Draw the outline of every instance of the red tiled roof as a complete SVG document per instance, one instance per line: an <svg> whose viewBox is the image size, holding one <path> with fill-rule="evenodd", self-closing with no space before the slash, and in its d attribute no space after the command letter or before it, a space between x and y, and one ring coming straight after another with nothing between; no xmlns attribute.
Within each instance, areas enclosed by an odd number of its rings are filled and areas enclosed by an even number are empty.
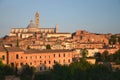
<svg viewBox="0 0 120 80"><path fill-rule="evenodd" d="M9 52L21 52L25 50L20 49L22 48L16 47L8 47L5 49Z"/></svg>
<svg viewBox="0 0 120 80"><path fill-rule="evenodd" d="M50 53L59 52L57 53L62 52L70 52L74 50L39 50L29 49L31 50L26 50L25 53Z"/></svg>

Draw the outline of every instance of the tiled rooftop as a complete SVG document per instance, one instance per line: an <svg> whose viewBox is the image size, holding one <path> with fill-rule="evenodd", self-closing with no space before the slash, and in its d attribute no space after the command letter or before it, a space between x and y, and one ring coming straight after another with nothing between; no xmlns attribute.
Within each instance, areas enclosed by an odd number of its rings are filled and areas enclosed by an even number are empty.
<svg viewBox="0 0 120 80"><path fill-rule="evenodd" d="M62 52L70 52L74 50L39 50L29 49L31 50L26 50L25 53L52 53L56 52L54 53L59 52L57 53Z"/></svg>
<svg viewBox="0 0 120 80"><path fill-rule="evenodd" d="M10 52L19 52L23 51L23 50L17 47L7 47L6 50Z"/></svg>

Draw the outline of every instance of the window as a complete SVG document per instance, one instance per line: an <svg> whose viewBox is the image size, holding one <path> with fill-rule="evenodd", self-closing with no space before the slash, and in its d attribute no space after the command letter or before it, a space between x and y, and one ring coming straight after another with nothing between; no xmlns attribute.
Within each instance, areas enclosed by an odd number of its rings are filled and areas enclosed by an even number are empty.
<svg viewBox="0 0 120 80"><path fill-rule="evenodd" d="M2 59L3 60L5 60L5 56L3 54Z"/></svg>
<svg viewBox="0 0 120 80"><path fill-rule="evenodd" d="M40 61L40 64L42 64L42 61Z"/></svg>
<svg viewBox="0 0 120 80"><path fill-rule="evenodd" d="M65 57L65 53L64 52L63 57Z"/></svg>
<svg viewBox="0 0 120 80"><path fill-rule="evenodd" d="M55 53L54 56L55 58Z"/></svg>
<svg viewBox="0 0 120 80"><path fill-rule="evenodd" d="M11 66L14 67L14 63L11 63Z"/></svg>
<svg viewBox="0 0 120 80"><path fill-rule="evenodd" d="M19 59L19 55L17 53L16 55L16 59Z"/></svg>
<svg viewBox="0 0 120 80"><path fill-rule="evenodd" d="M41 59L41 56L40 57Z"/></svg>
<svg viewBox="0 0 120 80"><path fill-rule="evenodd" d="M32 62L30 62L30 65L32 65Z"/></svg>
<svg viewBox="0 0 120 80"><path fill-rule="evenodd" d="M20 63L21 66L23 66L23 63Z"/></svg>
<svg viewBox="0 0 120 80"><path fill-rule="evenodd" d="M49 61L49 64L51 64L51 61Z"/></svg>
<svg viewBox="0 0 120 80"><path fill-rule="evenodd" d="M46 64L46 61L44 61L44 64Z"/></svg>
<svg viewBox="0 0 120 80"><path fill-rule="evenodd" d="M59 56L60 58L60 53Z"/></svg>
<svg viewBox="0 0 120 80"><path fill-rule="evenodd" d="M54 62L55 63L56 63L55 59Z"/></svg>
<svg viewBox="0 0 120 80"><path fill-rule="evenodd" d="M27 55L26 58L27 60Z"/></svg>
<svg viewBox="0 0 120 80"><path fill-rule="evenodd" d="M40 67L40 70L42 70L42 67Z"/></svg>
<svg viewBox="0 0 120 80"><path fill-rule="evenodd" d="M70 63L70 59L68 59L68 63Z"/></svg>

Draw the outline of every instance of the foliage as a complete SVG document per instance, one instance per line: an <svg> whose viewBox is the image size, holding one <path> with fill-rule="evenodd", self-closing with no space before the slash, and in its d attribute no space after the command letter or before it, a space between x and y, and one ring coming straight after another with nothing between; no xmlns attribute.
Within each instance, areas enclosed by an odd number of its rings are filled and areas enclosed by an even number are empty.
<svg viewBox="0 0 120 80"><path fill-rule="evenodd" d="M35 80L49 80L47 79L52 80L97 80L95 79L100 80L119 80L120 77L118 76L120 75L116 74L120 72L114 72L112 71L107 67L101 64L95 64L93 65L89 63L86 61L85 60L83 57L82 59L79 60L81 61L77 61L69 65L61 65L57 63L53 66L53 69L52 69L48 72L36 74L35 76ZM117 77L118 77L118 79L114 78Z"/></svg>
<svg viewBox="0 0 120 80"><path fill-rule="evenodd" d="M114 53L116 54L113 54L113 61L117 63L115 64L120 64L120 50L119 50Z"/></svg>
<svg viewBox="0 0 120 80"><path fill-rule="evenodd" d="M10 36L6 35L2 38L5 39L9 37Z"/></svg>
<svg viewBox="0 0 120 80"><path fill-rule="evenodd" d="M109 40L110 45L111 43L115 44L116 40L116 35L112 35Z"/></svg>
<svg viewBox="0 0 120 80"><path fill-rule="evenodd" d="M103 61L108 61L108 53L110 53L106 50L102 53L102 57L101 55Z"/></svg>
<svg viewBox="0 0 120 80"><path fill-rule="evenodd" d="M46 49L51 49L51 47L48 43L48 45L46 45Z"/></svg>
<svg viewBox="0 0 120 80"><path fill-rule="evenodd" d="M1 60L0 61L0 80L4 80L5 76L14 74L14 69L8 65L3 64Z"/></svg>
<svg viewBox="0 0 120 80"><path fill-rule="evenodd" d="M96 52L94 56L96 60L96 64L97 63L102 60L101 57L102 59L101 55L102 57L101 53L97 52L97 54Z"/></svg>
<svg viewBox="0 0 120 80"><path fill-rule="evenodd" d="M81 49L81 54L83 58L87 58L86 57L88 54L88 50L86 49Z"/></svg>
<svg viewBox="0 0 120 80"><path fill-rule="evenodd" d="M24 65L21 73L21 80L26 80L27 79L31 80L33 75L34 75L35 68L33 67L28 66L30 65Z"/></svg>
<svg viewBox="0 0 120 80"><path fill-rule="evenodd" d="M19 47L19 43L18 38L16 42L16 47Z"/></svg>

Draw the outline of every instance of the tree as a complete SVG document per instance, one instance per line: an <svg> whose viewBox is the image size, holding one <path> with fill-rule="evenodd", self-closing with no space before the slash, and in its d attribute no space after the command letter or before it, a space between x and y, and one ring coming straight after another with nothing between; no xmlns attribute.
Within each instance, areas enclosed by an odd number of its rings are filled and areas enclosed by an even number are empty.
<svg viewBox="0 0 120 80"><path fill-rule="evenodd" d="M86 57L88 54L88 50L86 49L81 49L81 54L83 58L87 58Z"/></svg>
<svg viewBox="0 0 120 80"><path fill-rule="evenodd" d="M115 52L114 56L114 60L116 64L120 64L120 50L119 50Z"/></svg>
<svg viewBox="0 0 120 80"><path fill-rule="evenodd" d="M98 53L95 53L94 57L96 58L96 62L102 61L101 60L101 53L97 52Z"/></svg>
<svg viewBox="0 0 120 80"><path fill-rule="evenodd" d="M10 36L6 35L2 38L5 39L9 37Z"/></svg>
<svg viewBox="0 0 120 80"><path fill-rule="evenodd" d="M102 60L104 61L108 61L109 58L108 57L109 52L106 50L102 53Z"/></svg>
<svg viewBox="0 0 120 80"><path fill-rule="evenodd" d="M112 41L113 44L115 44L116 40L116 35L112 35L109 40L110 45Z"/></svg>
<svg viewBox="0 0 120 80"><path fill-rule="evenodd" d="M51 47L48 43L48 45L46 45L46 49L51 49Z"/></svg>
<svg viewBox="0 0 120 80"><path fill-rule="evenodd" d="M25 65L22 67L21 78L23 80L23 79L27 79L31 80L33 75L34 75L35 68L33 67L28 66L30 65Z"/></svg>
<svg viewBox="0 0 120 80"><path fill-rule="evenodd" d="M0 62L0 80L4 80L5 76L14 74L14 69L8 65L2 63L1 59Z"/></svg>
<svg viewBox="0 0 120 80"><path fill-rule="evenodd" d="M16 47L19 47L19 43L18 38L16 42Z"/></svg>

